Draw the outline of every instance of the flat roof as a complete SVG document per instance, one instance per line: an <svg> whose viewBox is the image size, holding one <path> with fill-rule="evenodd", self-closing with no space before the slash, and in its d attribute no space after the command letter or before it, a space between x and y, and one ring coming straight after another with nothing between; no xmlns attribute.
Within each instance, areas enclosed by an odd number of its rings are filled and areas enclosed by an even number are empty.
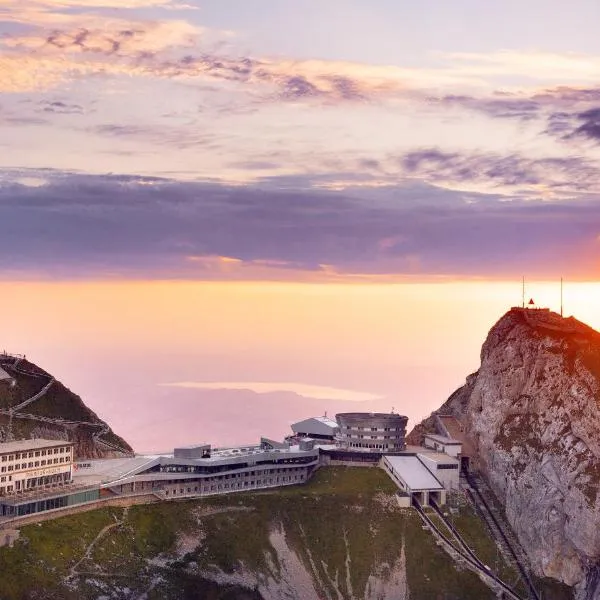
<svg viewBox="0 0 600 600"><path fill-rule="evenodd" d="M427 433L423 436L447 445L462 445L462 442L453 438L437 434Z"/></svg>
<svg viewBox="0 0 600 600"><path fill-rule="evenodd" d="M388 462L399 478L403 480L411 490L440 490L444 488L441 484L419 459L418 456L402 455L396 456L385 456L385 460Z"/></svg>
<svg viewBox="0 0 600 600"><path fill-rule="evenodd" d="M51 447L74 445L74 442L62 440L30 439L28 440L22 440L0 443L0 454L10 453L30 450L34 450Z"/></svg>
<svg viewBox="0 0 600 600"><path fill-rule="evenodd" d="M422 456L439 464L453 464L458 465L459 461L455 458L443 453L432 451L426 448L419 450L418 455Z"/></svg>

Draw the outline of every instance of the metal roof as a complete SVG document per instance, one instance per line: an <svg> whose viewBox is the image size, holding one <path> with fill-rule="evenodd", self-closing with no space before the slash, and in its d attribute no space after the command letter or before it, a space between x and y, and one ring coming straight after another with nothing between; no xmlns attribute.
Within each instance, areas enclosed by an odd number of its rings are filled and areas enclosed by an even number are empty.
<svg viewBox="0 0 600 600"><path fill-rule="evenodd" d="M326 416L321 416L319 417L314 417L314 419L328 426L333 427L338 427L338 425L336 421Z"/></svg>
<svg viewBox="0 0 600 600"><path fill-rule="evenodd" d="M437 479L416 456L406 455L400 455L396 456L386 456L384 460L388 462L392 469L398 477L404 481L410 490L414 491L427 490L439 490L444 489L442 485Z"/></svg>
<svg viewBox="0 0 600 600"><path fill-rule="evenodd" d="M0 381L5 380L11 380L14 378L9 374L1 367L0 367Z"/></svg>
<svg viewBox="0 0 600 600"><path fill-rule="evenodd" d="M315 417L309 418L291 425L292 430L294 433L298 433L318 435L325 435L332 436L339 428L337 422L327 417L322 416L320 417Z"/></svg>

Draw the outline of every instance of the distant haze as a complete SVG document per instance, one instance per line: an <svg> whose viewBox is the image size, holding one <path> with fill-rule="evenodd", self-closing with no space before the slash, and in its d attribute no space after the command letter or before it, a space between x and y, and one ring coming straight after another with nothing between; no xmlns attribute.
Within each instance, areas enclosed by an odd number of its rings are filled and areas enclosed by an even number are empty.
<svg viewBox="0 0 600 600"><path fill-rule="evenodd" d="M176 445L205 441L218 445L255 442L260 435L279 438L289 432L289 423L309 416L348 410L395 410L410 417L409 427L433 410L479 366L479 350L491 325L511 306L521 302L520 280L511 283L461 282L440 284L354 285L215 283L0 283L3 312L1 348L26 355L64 382L138 451L167 450ZM565 293L567 312L600 329L599 284L566 284ZM544 305L559 310L559 283L528 283L528 294ZM188 387L162 385L179 382L193 382Z"/></svg>

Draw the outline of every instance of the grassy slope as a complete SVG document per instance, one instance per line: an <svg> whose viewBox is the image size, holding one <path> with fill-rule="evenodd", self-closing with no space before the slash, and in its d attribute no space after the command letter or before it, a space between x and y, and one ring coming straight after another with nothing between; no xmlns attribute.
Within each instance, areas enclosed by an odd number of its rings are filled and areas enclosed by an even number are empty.
<svg viewBox="0 0 600 600"><path fill-rule="evenodd" d="M124 517L122 509L102 510L22 528L22 540L12 549L0 548L0 598L95 598L101 593L115 592L117 598L127 597L126 588L140 594L153 586L148 598L173 598L258 599L257 593L232 586L218 586L193 573L195 569L216 566L229 574L239 569L242 562L247 570L277 574L279 566L269 540L269 529L283 525L288 542L308 568L310 555L317 568L322 593L334 591L331 582L336 580L344 597L348 597L346 586L346 537L351 558L351 584L355 597L361 597L369 575L398 560L404 539L408 583L412 600L434 598L442 600L484 600L494 596L471 572L458 570L444 552L438 548L413 511L400 509L388 502L395 489L382 470L328 468L319 471L308 485L269 492L228 496L198 501L173 502L130 508L122 524L110 530L90 552L91 558L81 563L75 589L69 590L60 583L72 565L82 557L88 544L104 526ZM185 533L194 541L186 552L176 551L177 539ZM201 517L197 511L228 510ZM161 563L148 563L158 557Z"/></svg>

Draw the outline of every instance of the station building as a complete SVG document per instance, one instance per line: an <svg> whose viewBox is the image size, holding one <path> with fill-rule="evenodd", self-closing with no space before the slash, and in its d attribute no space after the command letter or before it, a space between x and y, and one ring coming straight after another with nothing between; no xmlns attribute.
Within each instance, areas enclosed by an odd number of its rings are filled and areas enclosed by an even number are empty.
<svg viewBox="0 0 600 600"><path fill-rule="evenodd" d="M379 452L395 452L404 450L406 446L405 442L407 417L393 413L341 413L336 415L336 420L339 427L339 444L348 448L368 449Z"/></svg>

